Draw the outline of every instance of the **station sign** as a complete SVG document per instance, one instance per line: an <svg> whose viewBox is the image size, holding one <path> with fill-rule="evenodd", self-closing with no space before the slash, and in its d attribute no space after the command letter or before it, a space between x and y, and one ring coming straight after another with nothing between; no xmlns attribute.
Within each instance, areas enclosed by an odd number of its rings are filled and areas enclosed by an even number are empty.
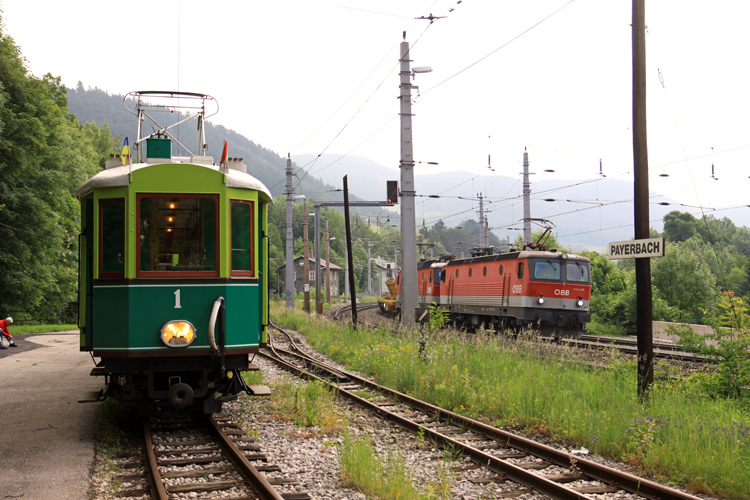
<svg viewBox="0 0 750 500"><path fill-rule="evenodd" d="M665 249L664 242L664 238L648 238L650 239L633 240L608 243L608 256L610 260L614 260L634 258L647 258L664 256Z"/></svg>

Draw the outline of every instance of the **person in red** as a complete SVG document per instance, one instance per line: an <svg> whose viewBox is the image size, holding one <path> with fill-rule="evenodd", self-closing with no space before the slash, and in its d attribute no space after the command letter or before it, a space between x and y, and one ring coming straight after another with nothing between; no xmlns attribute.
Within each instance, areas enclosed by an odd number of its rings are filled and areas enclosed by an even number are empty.
<svg viewBox="0 0 750 500"><path fill-rule="evenodd" d="M9 345L11 347L18 347L14 342L13 337L10 333L8 327L13 321L11 317L5 318L7 319L0 320L0 331L3 333L0 337L0 349L7 349L2 342L2 338L5 337L8 339Z"/></svg>

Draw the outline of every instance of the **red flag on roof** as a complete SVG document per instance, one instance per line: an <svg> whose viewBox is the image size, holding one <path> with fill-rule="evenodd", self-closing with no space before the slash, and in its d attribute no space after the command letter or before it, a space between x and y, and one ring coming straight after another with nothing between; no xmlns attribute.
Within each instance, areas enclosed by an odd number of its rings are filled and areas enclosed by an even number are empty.
<svg viewBox="0 0 750 500"><path fill-rule="evenodd" d="M226 165L227 161L228 153L228 143L226 139L225 140L222 156L220 162L220 166L225 165Z"/></svg>

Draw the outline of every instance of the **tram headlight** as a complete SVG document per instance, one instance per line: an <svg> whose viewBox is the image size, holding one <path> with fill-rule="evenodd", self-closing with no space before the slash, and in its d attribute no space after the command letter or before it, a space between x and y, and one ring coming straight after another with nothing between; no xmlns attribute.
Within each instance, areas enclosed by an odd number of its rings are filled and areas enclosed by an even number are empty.
<svg viewBox="0 0 750 500"><path fill-rule="evenodd" d="M169 347L185 347L191 344L194 340L196 336L194 327L189 321L183 320L177 320L166 323L161 330L161 340Z"/></svg>

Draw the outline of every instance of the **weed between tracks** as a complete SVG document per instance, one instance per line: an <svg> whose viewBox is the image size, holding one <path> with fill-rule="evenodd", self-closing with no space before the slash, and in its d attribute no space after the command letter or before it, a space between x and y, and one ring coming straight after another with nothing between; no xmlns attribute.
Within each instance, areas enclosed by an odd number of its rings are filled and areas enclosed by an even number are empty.
<svg viewBox="0 0 750 500"><path fill-rule="evenodd" d="M334 401L334 395L320 382L314 381L306 384L294 383L275 384L270 409L280 419L293 422L296 426L316 429L307 431L310 436L340 434L345 427L349 424L344 415L337 411Z"/></svg>
<svg viewBox="0 0 750 500"><path fill-rule="evenodd" d="M592 370L588 353L547 343L530 336L513 341L502 335L480 333L468 335L453 331L440 331L429 335L420 353L420 334L416 332L394 333L386 329L369 330L361 327L356 331L301 313L274 308L272 314L276 320L303 333L316 349L356 370L374 376L377 382L456 412L495 424L532 428L571 446L584 446L597 453L625 461L662 480L685 484L694 491L740 499L750 499L750 404L745 400L720 399L704 392L699 375L678 381L658 375L651 397L645 403L636 396L636 363L611 352L606 360L609 370Z"/></svg>
<svg viewBox="0 0 750 500"><path fill-rule="evenodd" d="M439 500L451 498L451 486L454 479L445 461L438 465L438 472L436 480L424 489L417 488L413 477L403 458L399 452L391 448L386 448L384 457L380 460L370 437L354 438L347 431L344 435L344 445L339 458L344 482L345 484L358 490L373 498L390 499Z"/></svg>

